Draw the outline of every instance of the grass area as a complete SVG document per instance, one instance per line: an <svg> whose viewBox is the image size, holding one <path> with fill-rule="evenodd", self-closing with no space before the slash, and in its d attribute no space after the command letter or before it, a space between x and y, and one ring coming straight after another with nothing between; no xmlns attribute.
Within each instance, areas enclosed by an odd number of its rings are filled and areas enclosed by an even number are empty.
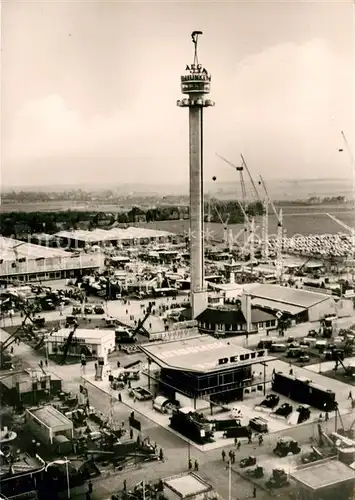
<svg viewBox="0 0 355 500"><path fill-rule="evenodd" d="M327 377L350 385L355 387L355 380L353 377L346 375L343 369L339 367L337 371L332 370L326 371L322 371L321 373L322 375Z"/></svg>

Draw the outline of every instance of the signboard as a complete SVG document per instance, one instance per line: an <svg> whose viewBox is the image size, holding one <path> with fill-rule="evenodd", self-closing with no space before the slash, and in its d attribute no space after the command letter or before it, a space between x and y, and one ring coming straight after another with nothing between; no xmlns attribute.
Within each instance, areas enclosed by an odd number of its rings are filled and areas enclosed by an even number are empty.
<svg viewBox="0 0 355 500"><path fill-rule="evenodd" d="M218 361L218 365L226 365L224 364L243 362L250 360L255 360L267 356L267 350L263 349L261 350L255 351L248 353L235 355L230 357L220 358Z"/></svg>
<svg viewBox="0 0 355 500"><path fill-rule="evenodd" d="M195 320L189 320L187 321L177 322L170 327L171 330L179 330L187 328L193 328L198 326L198 322Z"/></svg>
<svg viewBox="0 0 355 500"><path fill-rule="evenodd" d="M141 432L141 422L137 420L132 416L130 416L129 419L129 425L133 428L140 432Z"/></svg>
<svg viewBox="0 0 355 500"><path fill-rule="evenodd" d="M208 73L206 69L200 64L189 64L191 65L186 65L185 71L191 72L190 73L190 74L194 74L207 75L208 77Z"/></svg>
<svg viewBox="0 0 355 500"><path fill-rule="evenodd" d="M325 295L333 296L332 290L324 288L310 286L304 285L302 288L302 290L308 291Z"/></svg>
<svg viewBox="0 0 355 500"><path fill-rule="evenodd" d="M199 333L197 328L184 328L186 329L173 330L155 333L150 334L149 337L149 341L156 341L160 340L167 341L178 340L194 336L197 336Z"/></svg>

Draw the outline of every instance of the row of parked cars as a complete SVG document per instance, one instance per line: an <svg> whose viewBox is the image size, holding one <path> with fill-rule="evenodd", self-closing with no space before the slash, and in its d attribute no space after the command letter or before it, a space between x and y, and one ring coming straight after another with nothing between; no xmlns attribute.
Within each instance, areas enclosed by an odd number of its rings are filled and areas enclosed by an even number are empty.
<svg viewBox="0 0 355 500"><path fill-rule="evenodd" d="M87 315L96 314L105 314L105 310L102 304L97 304L93 305L89 304L87 304L83 307L79 306L73 306L72 313L72 315L79 315L83 314Z"/></svg>

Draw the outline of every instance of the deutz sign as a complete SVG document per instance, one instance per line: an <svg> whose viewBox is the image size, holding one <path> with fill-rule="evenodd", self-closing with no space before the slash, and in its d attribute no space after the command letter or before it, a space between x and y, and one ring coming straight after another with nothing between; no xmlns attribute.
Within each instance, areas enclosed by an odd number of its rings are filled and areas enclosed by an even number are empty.
<svg viewBox="0 0 355 500"><path fill-rule="evenodd" d="M265 350L261 350L252 352L249 353L236 355L231 357L220 358L218 361L218 365L222 365L230 363L236 363L240 361L246 361L264 357L265 355L266 357L267 351Z"/></svg>

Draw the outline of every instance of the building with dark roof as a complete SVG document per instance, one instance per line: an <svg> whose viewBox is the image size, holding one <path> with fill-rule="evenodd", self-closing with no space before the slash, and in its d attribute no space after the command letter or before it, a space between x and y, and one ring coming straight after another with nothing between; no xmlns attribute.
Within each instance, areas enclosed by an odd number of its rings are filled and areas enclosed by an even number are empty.
<svg viewBox="0 0 355 500"><path fill-rule="evenodd" d="M215 307L209 307L196 318L200 332L221 336L245 335L247 331L247 321L241 308L236 306L217 306ZM277 319L274 313L265 311L258 307L251 307L251 328L247 333L266 332L277 328Z"/></svg>
<svg viewBox="0 0 355 500"><path fill-rule="evenodd" d="M62 389L62 380L54 374L47 372L45 374L41 371L33 370L24 370L16 372L10 372L3 374L0 380L0 390L5 401L11 405L17 406L18 405L32 405L37 404L41 401L46 401L49 397L60 393Z"/></svg>
<svg viewBox="0 0 355 500"><path fill-rule="evenodd" d="M34 456L21 452L19 446L21 446L21 442L16 442L16 448L13 446L9 447L8 453L0 453L0 478L1 500L35 500L38 498L37 493L37 486L42 476L45 467L45 463L38 455Z"/></svg>

